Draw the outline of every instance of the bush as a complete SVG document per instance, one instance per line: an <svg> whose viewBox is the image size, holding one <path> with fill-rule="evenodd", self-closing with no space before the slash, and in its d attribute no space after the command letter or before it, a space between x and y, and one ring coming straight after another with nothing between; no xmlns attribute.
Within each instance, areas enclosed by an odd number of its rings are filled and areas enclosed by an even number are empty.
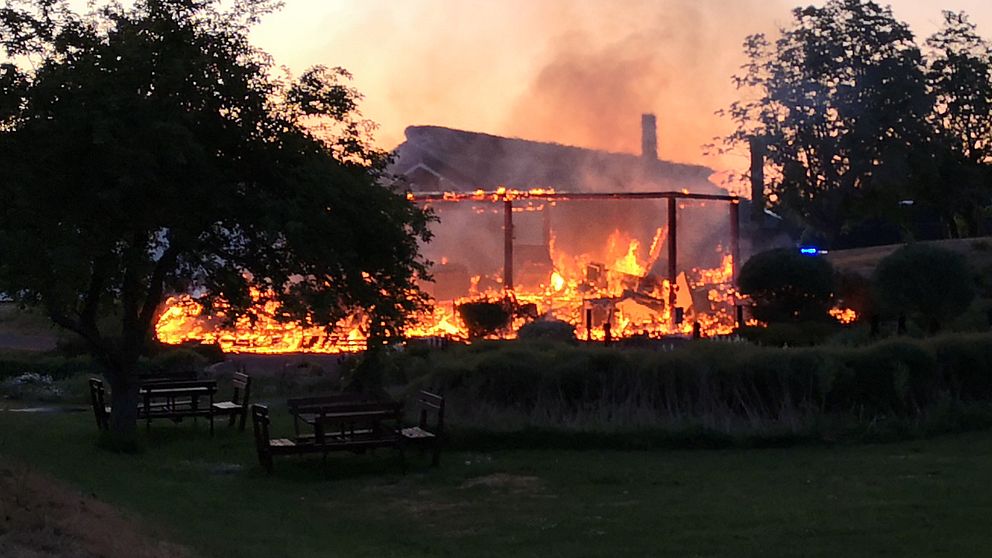
<svg viewBox="0 0 992 558"><path fill-rule="evenodd" d="M804 255L793 249L777 249L753 255L741 268L738 281L741 292L750 297L754 303L753 316L763 322L802 321L817 321L829 319L828 311L832 305L834 289L834 277L832 265L821 257Z"/></svg>
<svg viewBox="0 0 992 558"><path fill-rule="evenodd" d="M575 326L565 321L557 320L540 320L528 323L522 326L518 331L518 338L522 340L544 340L562 342L575 342Z"/></svg>
<svg viewBox="0 0 992 558"><path fill-rule="evenodd" d="M173 348L164 351L156 355L147 361L147 369L152 375L167 376L194 371L198 372L208 365L208 359L195 350L183 348Z"/></svg>
<svg viewBox="0 0 992 558"><path fill-rule="evenodd" d="M931 333L938 331L942 324L964 312L975 297L975 285L965 258L958 253L932 246L919 244L904 246L880 261L873 279L877 298L884 311L915 317L924 320Z"/></svg>
<svg viewBox="0 0 992 558"><path fill-rule="evenodd" d="M817 322L780 323L770 323L767 327L749 326L739 328L737 332L740 336L755 344L772 347L795 347L810 346L820 344L826 339L844 330L842 325L835 321L819 321Z"/></svg>
<svg viewBox="0 0 992 558"><path fill-rule="evenodd" d="M395 364L415 379L410 389L426 388L443 392L460 428L505 431L540 429L591 432L660 430L671 432L691 429L728 435L835 436L834 430L868 432L884 423L907 432L949 409L992 404L992 334L972 334L916 340L897 338L862 347L824 346L784 349L715 341L696 342L680 350L656 351L551 344L507 343L452 348L416 356L401 355Z"/></svg>
<svg viewBox="0 0 992 558"><path fill-rule="evenodd" d="M840 307L854 310L858 315L859 319L867 318L877 312L877 303L871 279L855 272L839 270L835 273L836 302Z"/></svg>
<svg viewBox="0 0 992 558"><path fill-rule="evenodd" d="M88 357L65 358L61 356L28 352L9 351L0 354L0 380L25 374L33 373L51 377L57 380L84 373L98 375L102 374L102 368L97 365Z"/></svg>
<svg viewBox="0 0 992 558"><path fill-rule="evenodd" d="M466 302L458 306L458 312L465 324L470 338L481 338L498 332L507 328L510 324L512 313L504 304L497 302L485 301Z"/></svg>

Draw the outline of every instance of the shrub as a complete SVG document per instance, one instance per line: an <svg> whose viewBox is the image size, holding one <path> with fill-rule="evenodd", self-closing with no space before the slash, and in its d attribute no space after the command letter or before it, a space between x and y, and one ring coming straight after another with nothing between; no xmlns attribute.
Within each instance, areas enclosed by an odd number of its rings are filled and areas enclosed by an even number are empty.
<svg viewBox="0 0 992 558"><path fill-rule="evenodd" d="M840 307L853 309L860 318L866 318L877 312L877 305L871 279L853 271L838 270L835 275L835 298Z"/></svg>
<svg viewBox="0 0 992 558"><path fill-rule="evenodd" d="M929 245L905 245L880 261L873 279L877 298L882 308L889 312L913 316L924 320L931 333L938 331L942 324L964 312L975 296L975 285L965 258L958 253Z"/></svg>
<svg viewBox="0 0 992 558"><path fill-rule="evenodd" d="M522 340L545 340L563 342L575 342L575 326L565 321L557 320L540 320L528 323L522 326L518 331L518 338Z"/></svg>
<svg viewBox="0 0 992 558"><path fill-rule="evenodd" d="M458 312L465 324L470 338L481 338L505 329L509 326L512 316L511 312L503 303L487 301L477 301L464 303L458 306Z"/></svg>
<svg viewBox="0 0 992 558"><path fill-rule="evenodd" d="M738 281L741 292L749 296L754 304L753 314L755 318L767 322L794 321L815 321L829 319L828 311L832 304L834 288L834 276L831 264L821 257L804 255L793 249L777 249L753 255L741 268Z"/></svg>
<svg viewBox="0 0 992 558"><path fill-rule="evenodd" d="M816 322L779 323L770 323L767 327L755 326L746 326L738 329L737 333L749 341L758 345L774 347L795 347L816 345L825 342L823 341L844 329L837 321L818 321Z"/></svg>
<svg viewBox="0 0 992 558"><path fill-rule="evenodd" d="M836 425L865 432L889 420L887 428L911 429L950 406L958 408L992 403L992 334L975 334L918 339L898 338L862 347L821 346L785 349L710 341L699 342L674 351L628 350L558 344L492 343L481 349L475 345L434 352L414 358L401 354L396 366L411 369L412 389L427 388L443 392L460 427L505 430L536 428L591 432L700 429L729 435L768 434L796 436Z"/></svg>
<svg viewBox="0 0 992 558"><path fill-rule="evenodd" d="M193 371L200 372L208 363L208 359L194 350L185 348L171 348L156 355L147 361L147 368L152 374L166 376Z"/></svg>

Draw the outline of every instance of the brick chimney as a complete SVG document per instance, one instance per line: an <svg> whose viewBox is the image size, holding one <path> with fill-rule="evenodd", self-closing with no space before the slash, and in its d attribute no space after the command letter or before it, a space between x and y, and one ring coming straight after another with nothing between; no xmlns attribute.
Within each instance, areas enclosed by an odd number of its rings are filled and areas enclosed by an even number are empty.
<svg viewBox="0 0 992 558"><path fill-rule="evenodd" d="M641 122L642 132L642 158L649 160L657 160L658 156L657 135L657 127L655 114L642 114Z"/></svg>

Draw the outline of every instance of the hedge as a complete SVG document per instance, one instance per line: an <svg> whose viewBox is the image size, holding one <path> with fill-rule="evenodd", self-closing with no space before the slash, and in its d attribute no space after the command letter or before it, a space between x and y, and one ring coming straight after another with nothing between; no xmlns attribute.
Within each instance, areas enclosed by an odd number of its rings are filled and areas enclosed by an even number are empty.
<svg viewBox="0 0 992 558"><path fill-rule="evenodd" d="M975 334L937 337L923 340L892 339L861 347L825 346L802 348L774 348L722 341L699 341L679 350L659 351L519 342L485 343L439 351L397 354L393 364L414 389L425 388L443 392L449 401L452 423L468 428L504 430L543 428L590 431L697 428L719 433L762 432L796 433L828 421L867 425L890 419L917 420L956 404L992 403L992 334Z"/></svg>

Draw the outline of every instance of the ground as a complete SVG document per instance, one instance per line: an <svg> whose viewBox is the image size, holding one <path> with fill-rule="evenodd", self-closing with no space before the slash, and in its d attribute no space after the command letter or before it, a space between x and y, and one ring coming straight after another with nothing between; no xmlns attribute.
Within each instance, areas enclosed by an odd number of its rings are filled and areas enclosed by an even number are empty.
<svg viewBox="0 0 992 558"><path fill-rule="evenodd" d="M896 244L865 248L831 251L826 257L835 268L858 273L865 277L871 277L878 262L904 245ZM992 237L983 237L979 238L955 239L921 242L963 254L975 270L985 270L992 266Z"/></svg>
<svg viewBox="0 0 992 558"><path fill-rule="evenodd" d="M992 534L987 527L992 510L992 486L988 474L992 453L992 433L984 432L897 444L752 450L615 452L611 451L448 451L439 469L429 467L429 458L414 456L405 475L390 452L332 457L324 468L318 459L277 459L275 475L267 476L256 465L250 434L221 428L212 440L204 425L154 423L141 455L112 454L95 448L95 427L89 414L8 413L0 411L0 454L3 460L52 476L155 527L168 539L203 557L342 556L736 556L975 556L992 554ZM286 413L273 411L276 428L286 428Z"/></svg>

